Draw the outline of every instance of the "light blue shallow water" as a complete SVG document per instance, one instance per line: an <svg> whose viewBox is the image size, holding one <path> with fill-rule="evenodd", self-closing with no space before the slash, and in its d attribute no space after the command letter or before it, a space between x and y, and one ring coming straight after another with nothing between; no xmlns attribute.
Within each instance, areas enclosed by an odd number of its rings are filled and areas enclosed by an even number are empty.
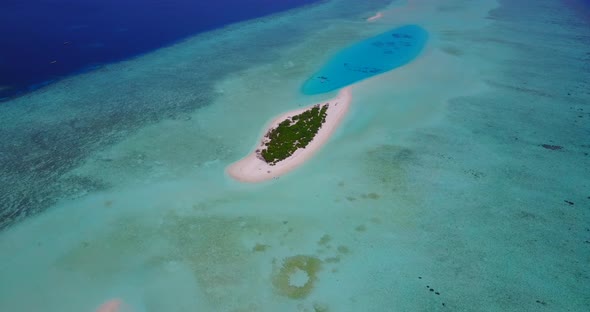
<svg viewBox="0 0 590 312"><path fill-rule="evenodd" d="M424 47L429 34L422 27L415 25L406 25L383 33L360 42L338 53L322 68L306 81L302 88L303 94L318 94L332 91L396 68L405 65L418 56Z"/></svg>
<svg viewBox="0 0 590 312"><path fill-rule="evenodd" d="M559 0L400 1L387 6L386 1L328 0L313 6L204 34L165 49L65 79L0 105L0 229L0 307L0 311L93 312L104 303L119 299L132 308L118 312L359 311L587 311L590 304L589 228L590 212L590 118L589 21ZM332 94L302 95L301 84L343 48L408 23L426 28L430 39L421 55L402 67L352 86L352 104L333 136L310 160L286 176L260 184L238 183L225 174L226 167L251 152L273 116L328 99ZM369 23L366 18L382 11L383 19Z"/></svg>

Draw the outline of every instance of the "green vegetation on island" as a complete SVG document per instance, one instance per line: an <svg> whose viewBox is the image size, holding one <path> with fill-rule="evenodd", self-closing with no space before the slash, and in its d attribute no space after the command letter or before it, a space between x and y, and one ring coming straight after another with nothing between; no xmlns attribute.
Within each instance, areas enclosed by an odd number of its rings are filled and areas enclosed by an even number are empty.
<svg viewBox="0 0 590 312"><path fill-rule="evenodd" d="M300 114L284 120L275 128L268 131L265 137L262 150L257 150L259 156L270 165L274 165L278 162L287 158L293 154L298 148L304 148L310 143L326 120L328 104L320 105L318 104Z"/></svg>

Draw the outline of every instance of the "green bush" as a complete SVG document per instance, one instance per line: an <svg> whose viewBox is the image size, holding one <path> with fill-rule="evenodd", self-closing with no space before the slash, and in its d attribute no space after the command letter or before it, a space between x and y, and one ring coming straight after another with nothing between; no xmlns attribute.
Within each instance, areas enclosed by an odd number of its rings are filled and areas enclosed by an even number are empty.
<svg viewBox="0 0 590 312"><path fill-rule="evenodd" d="M264 148L259 152L262 157L269 165L274 165L278 162L291 156L297 149L306 147L310 143L326 120L328 104L320 105L318 104L300 114L287 119L281 122L276 128L269 130L265 136L269 140L265 144Z"/></svg>

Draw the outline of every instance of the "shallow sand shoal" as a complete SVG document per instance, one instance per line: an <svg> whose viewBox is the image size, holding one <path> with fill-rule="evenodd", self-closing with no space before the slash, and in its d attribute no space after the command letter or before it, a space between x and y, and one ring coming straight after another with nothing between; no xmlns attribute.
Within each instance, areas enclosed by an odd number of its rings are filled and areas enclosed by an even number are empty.
<svg viewBox="0 0 590 312"><path fill-rule="evenodd" d="M368 22L372 22L379 19L383 17L383 13L381 12L377 12L376 14L368 18L367 19Z"/></svg>
<svg viewBox="0 0 590 312"><path fill-rule="evenodd" d="M272 166L257 157L255 150L244 158L228 166L227 173L235 179L244 182L260 182L280 177L300 165L307 160L326 143L332 134L345 116L352 101L351 88L348 87L341 90L336 97L321 104L329 104L325 121L314 138L305 148L301 148L297 150L289 157L279 162ZM274 119L266 129L264 133L266 134L269 130L277 127L279 123L288 118L302 113L317 104L315 104L304 108L287 112ZM262 142L257 146L257 150L263 147Z"/></svg>

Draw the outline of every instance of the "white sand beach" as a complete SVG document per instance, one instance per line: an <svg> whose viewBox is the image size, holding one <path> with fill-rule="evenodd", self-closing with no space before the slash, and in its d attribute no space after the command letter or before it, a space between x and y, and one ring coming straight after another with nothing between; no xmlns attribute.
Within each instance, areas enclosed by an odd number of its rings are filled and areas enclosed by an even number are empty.
<svg viewBox="0 0 590 312"><path fill-rule="evenodd" d="M328 107L326 120L314 138L305 148L301 148L297 150L289 157L281 161L274 165L271 165L257 157L256 151L252 151L248 156L230 165L226 170L229 175L237 180L244 182L260 182L280 177L303 163L325 144L336 129L346 114L352 101L351 86L341 90L336 97L327 101ZM278 126L280 122L292 116L300 114L314 106L312 105L304 108L287 112L274 119L266 129L264 133ZM256 149L262 148L262 140Z"/></svg>

